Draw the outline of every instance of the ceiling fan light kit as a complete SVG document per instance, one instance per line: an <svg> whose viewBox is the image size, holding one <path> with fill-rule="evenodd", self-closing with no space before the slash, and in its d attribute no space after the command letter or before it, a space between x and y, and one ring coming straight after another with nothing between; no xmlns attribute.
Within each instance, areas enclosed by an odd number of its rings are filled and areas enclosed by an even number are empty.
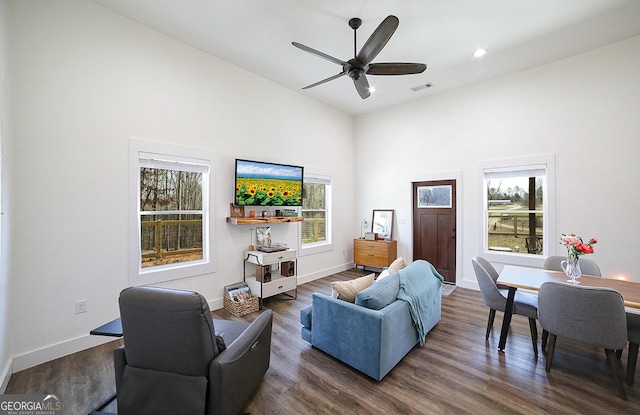
<svg viewBox="0 0 640 415"><path fill-rule="evenodd" d="M369 85L366 75L399 75L418 74L426 71L426 64L420 63L404 63L400 62L386 63L371 63L381 51L399 26L399 21L396 16L390 15L379 25L357 53L357 42L356 31L362 25L362 20L358 18L349 19L349 25L354 31L354 58L347 61L341 60L297 42L292 42L293 46L324 59L342 66L342 72L302 88L309 89L341 77L345 75L352 79L358 93L362 99L368 98L372 90Z"/></svg>

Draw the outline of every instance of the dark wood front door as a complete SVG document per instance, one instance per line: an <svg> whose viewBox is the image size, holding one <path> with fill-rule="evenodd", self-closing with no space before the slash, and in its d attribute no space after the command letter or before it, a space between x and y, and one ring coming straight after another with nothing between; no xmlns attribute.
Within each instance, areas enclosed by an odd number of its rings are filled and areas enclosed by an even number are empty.
<svg viewBox="0 0 640 415"><path fill-rule="evenodd" d="M440 180L442 181L413 182L413 260L423 259L431 263L444 278L446 282L455 284L456 280L456 180Z"/></svg>

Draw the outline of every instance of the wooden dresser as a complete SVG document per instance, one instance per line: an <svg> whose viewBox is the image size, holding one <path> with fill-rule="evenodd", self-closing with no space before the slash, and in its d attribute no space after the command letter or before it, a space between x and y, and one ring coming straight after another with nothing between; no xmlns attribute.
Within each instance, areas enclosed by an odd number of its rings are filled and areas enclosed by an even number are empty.
<svg viewBox="0 0 640 415"><path fill-rule="evenodd" d="M397 258L397 241L395 240L388 241L384 240L376 240L354 239L354 262L356 266L368 266L380 268L386 267Z"/></svg>

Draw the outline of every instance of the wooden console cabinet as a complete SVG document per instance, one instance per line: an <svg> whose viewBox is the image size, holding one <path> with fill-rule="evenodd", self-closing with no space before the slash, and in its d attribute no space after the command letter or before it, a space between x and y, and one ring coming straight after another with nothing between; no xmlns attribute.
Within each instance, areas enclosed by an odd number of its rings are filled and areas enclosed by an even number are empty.
<svg viewBox="0 0 640 415"><path fill-rule="evenodd" d="M384 240L376 240L354 239L354 262L356 266L368 266L382 268L389 266L397 257L397 241L395 240L388 241Z"/></svg>

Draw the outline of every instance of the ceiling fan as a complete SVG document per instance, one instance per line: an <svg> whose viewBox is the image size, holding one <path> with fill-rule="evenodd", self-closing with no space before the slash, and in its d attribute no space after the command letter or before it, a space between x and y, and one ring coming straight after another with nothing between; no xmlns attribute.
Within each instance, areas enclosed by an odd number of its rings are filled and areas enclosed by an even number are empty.
<svg viewBox="0 0 640 415"><path fill-rule="evenodd" d="M390 15L382 21L363 46L360 52L356 54L357 47L356 32L362 23L361 18L353 18L349 20L349 25L354 31L354 58L347 61L338 59L297 42L292 42L292 45L302 50L342 66L342 72L330 77L304 87L303 89L308 89L336 79L345 75L349 76L353 81L357 91L362 99L370 97L370 89L366 74L373 75L405 75L422 73L427 68L426 64L420 63L371 63L384 47L398 27L400 21L396 16Z"/></svg>

